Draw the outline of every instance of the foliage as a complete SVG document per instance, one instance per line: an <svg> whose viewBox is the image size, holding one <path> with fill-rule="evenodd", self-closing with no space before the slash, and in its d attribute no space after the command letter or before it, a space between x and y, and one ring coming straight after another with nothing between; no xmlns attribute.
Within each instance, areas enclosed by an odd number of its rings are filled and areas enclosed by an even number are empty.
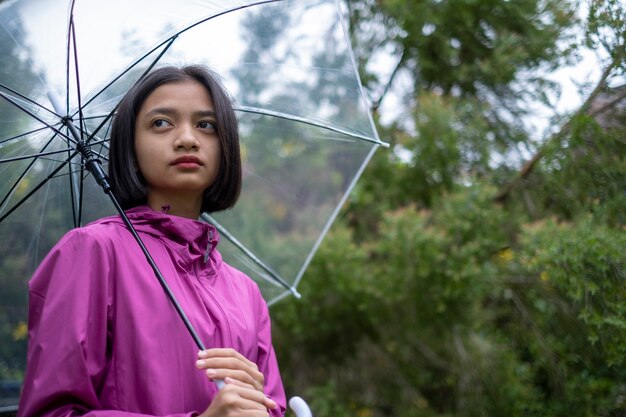
<svg viewBox="0 0 626 417"><path fill-rule="evenodd" d="M626 277L625 237L626 177L626 114L624 78L624 5L618 1L591 1L586 22L577 21L573 13L579 2L547 1L358 1L347 2L357 59L377 114L399 75L411 80L412 88L401 94L405 108L391 122L379 126L380 134L391 142L393 150L377 152L338 222L320 248L300 287L305 299L284 301L272 308L277 350L288 392L310 395L316 416L618 416L626 412L625 355L626 310L624 300ZM604 70L596 86L580 86L587 100L572 114L556 114L550 135L538 141L522 119L537 101L550 105L555 91L545 72L571 61L590 45L604 57ZM379 56L390 51L398 65L386 78L374 68ZM575 45L572 28L585 34Z"/></svg>
<svg viewBox="0 0 626 417"><path fill-rule="evenodd" d="M608 53L612 60L620 70L622 74L626 71L625 57L626 51L626 14L623 3L618 0L593 0L590 4L590 8L588 20L587 41L587 45L593 48L602 48Z"/></svg>
<svg viewBox="0 0 626 417"><path fill-rule="evenodd" d="M527 0L513 3L496 0L480 1L457 0L453 1L430 1L408 2L402 0L382 1L377 4L391 25L399 25L403 30L398 32L395 41L401 44L406 60L419 73L417 80L428 89L439 88L446 94L454 92L470 95L477 94L481 87L492 89L508 86L517 76L521 68L535 68L543 61L551 60L560 53L555 41L562 27L571 23L572 10L566 2Z"/></svg>

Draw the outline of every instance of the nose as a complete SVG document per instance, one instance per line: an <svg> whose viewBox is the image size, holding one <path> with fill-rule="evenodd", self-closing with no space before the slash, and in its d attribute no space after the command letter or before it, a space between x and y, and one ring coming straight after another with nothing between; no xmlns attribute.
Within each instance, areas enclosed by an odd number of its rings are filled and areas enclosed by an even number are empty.
<svg viewBox="0 0 626 417"><path fill-rule="evenodd" d="M194 133L195 133L193 127L187 126L181 126L180 130L177 135L174 143L176 150L197 150L199 146L199 142Z"/></svg>

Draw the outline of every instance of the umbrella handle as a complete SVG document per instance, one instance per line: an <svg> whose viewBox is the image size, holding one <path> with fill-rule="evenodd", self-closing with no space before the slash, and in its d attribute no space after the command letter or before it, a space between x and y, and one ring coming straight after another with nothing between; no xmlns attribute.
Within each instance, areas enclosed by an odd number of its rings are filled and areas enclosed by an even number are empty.
<svg viewBox="0 0 626 417"><path fill-rule="evenodd" d="M298 417L312 417L312 413L307 403L300 397L294 395L289 401L289 405L292 410L296 415Z"/></svg>
<svg viewBox="0 0 626 417"><path fill-rule="evenodd" d="M289 406L294 413L295 413L297 417L312 417L312 413L307 403L300 397L294 395L289 401ZM218 389L222 389L225 384L224 380L216 379L214 382Z"/></svg>

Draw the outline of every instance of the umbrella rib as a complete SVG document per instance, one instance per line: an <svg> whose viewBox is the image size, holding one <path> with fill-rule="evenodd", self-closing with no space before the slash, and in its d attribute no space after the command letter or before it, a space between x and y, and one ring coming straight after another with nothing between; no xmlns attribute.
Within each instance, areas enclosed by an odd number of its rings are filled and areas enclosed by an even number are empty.
<svg viewBox="0 0 626 417"><path fill-rule="evenodd" d="M86 143L93 144L91 141L95 136L106 124L113 116L120 102L105 116L94 116L93 119L105 117L102 121L88 137ZM97 97L116 81L138 64L142 60L138 60L103 88L85 104L85 106L89 105ZM140 79L146 76L171 46L175 39L172 39L169 43L154 60L139 78ZM82 106L79 108L80 114L81 126L85 119L82 117ZM105 141L101 139L100 143L104 143ZM146 54L142 59L146 57Z"/></svg>
<svg viewBox="0 0 626 417"><path fill-rule="evenodd" d="M66 149L58 150L45 152L41 152L32 154L13 157L0 159L0 164L3 163L14 162L28 159L32 158L37 159L46 159L55 160L50 158L42 158L40 157L54 155L64 153L73 149L71 148ZM47 147L49 143L45 146Z"/></svg>
<svg viewBox="0 0 626 417"><path fill-rule="evenodd" d="M273 111L249 106L237 106L234 110L246 113L265 115L310 125L321 128L357 139L363 140L384 147L389 147L389 144L378 139L339 128L326 123L317 122L298 116L286 113Z"/></svg>
<svg viewBox="0 0 626 417"><path fill-rule="evenodd" d="M55 177L55 175L79 153L78 151L74 151L68 159L67 159L56 168L43 180L14 205L5 213L0 217L0 223L6 218L14 211L27 201L30 197L47 183L51 179ZM17 180L15 184L18 184ZM4 199L2 203L4 205ZM34 164L34 160L32 163Z"/></svg>
<svg viewBox="0 0 626 417"><path fill-rule="evenodd" d="M69 142L74 143L78 143L77 140L65 135L55 127L43 120L31 111L27 109L5 93L0 91L0 96L16 107L43 124L60 136L64 138ZM70 154L68 158L56 168L53 172L22 199L0 218L0 222L4 219L25 202L25 200L31 196L45 184L45 182L54 177L54 175L69 163L78 152L77 150L72 154ZM20 180L35 162L35 160L33 160L20 176ZM74 205L74 198L71 198L74 216L74 224L77 224L75 216L76 211ZM73 176L70 174L70 186L73 193ZM11 192L10 190L0 204L0 205L4 204ZM43 149L48 146L54 137L47 143ZM71 152L71 147L64 151ZM103 126L104 122L99 127ZM17 185L17 180L14 184Z"/></svg>
<svg viewBox="0 0 626 417"><path fill-rule="evenodd" d="M28 193L4 214L0 218L0 223L9 215L18 208L31 196L37 191L50 179L74 158L78 154L77 150L62 163L45 179L42 181ZM71 138L65 135L55 127L43 120L35 114L18 103L11 97L0 91L0 96L16 107L43 124L53 131L55 133L42 149L43 150L51 143L54 138L58 135L64 138L69 142L74 142ZM14 187L9 191L0 203L0 206L5 204L6 200L17 185L19 180L14 183ZM33 165L37 159L34 159L22 173L18 179L22 179ZM68 153L70 148L67 149Z"/></svg>
<svg viewBox="0 0 626 417"><path fill-rule="evenodd" d="M82 104L81 91L81 87L78 60L78 54L76 40L75 25L72 12L70 27L70 32L72 37L72 41L74 56L74 63L76 83L76 90L78 107L79 119L80 138L82 139L84 131L83 128L83 121L84 121Z"/></svg>
<svg viewBox="0 0 626 417"><path fill-rule="evenodd" d="M73 139L63 133L55 127L49 123L43 120L35 114L18 103L12 98L4 93L0 91L0 96L28 115L43 124L57 134L64 138L70 142L74 142Z"/></svg>
<svg viewBox="0 0 626 417"><path fill-rule="evenodd" d="M277 283L293 294L296 298L300 298L302 296L297 292L296 288L290 285L276 272L268 265L260 259L249 249L244 245L214 218L205 212L201 214L201 218L216 227L220 234L227 238L227 239L245 254L256 264L260 267Z"/></svg>
<svg viewBox="0 0 626 417"><path fill-rule="evenodd" d="M176 35L164 42L163 42L153 49L139 58L125 70L107 84L95 95L85 103L85 107L89 105L93 101L101 94L138 64L163 45L167 44L159 54L139 78L140 79L144 78L147 73L149 73L156 64L170 48L178 35ZM95 132L97 132L102 125L105 124L115 111L118 105L116 105Z"/></svg>
<svg viewBox="0 0 626 417"><path fill-rule="evenodd" d="M98 119L105 118L109 117L108 112L105 116L104 114L99 115L87 116L82 119L86 121L89 120L94 120Z"/></svg>
<svg viewBox="0 0 626 417"><path fill-rule="evenodd" d="M75 0L71 0L69 19L67 30L67 38L66 43L67 47L66 54L65 73L66 89L66 113L69 113L70 79L70 54L71 42L70 35L72 31L73 23L73 15L75 4Z"/></svg>
<svg viewBox="0 0 626 417"><path fill-rule="evenodd" d="M170 39L178 37L181 34L205 22L223 15L237 11L256 6L283 1L285 0L264 0L253 3L239 6L231 8L207 17L203 18L196 22L182 29L175 34ZM161 45L168 41L166 39Z"/></svg>
<svg viewBox="0 0 626 417"><path fill-rule="evenodd" d="M4 197L0 203L0 207L4 206L4 205L9 197L17 187L19 183L26 175L35 163L36 159L33 159L28 165L22 172L19 176L13 183L13 184L7 192ZM50 145L54 139L54 136L43 146L42 151L46 149Z"/></svg>
<svg viewBox="0 0 626 417"><path fill-rule="evenodd" d="M19 201L0 218L0 223L9 215L18 208L32 195L37 191L51 178L67 164L78 152L76 150L66 161L62 163L45 179L41 182ZM4 93L0 91L0 96L27 114L45 125L50 129L60 136L64 138L69 142L72 142L72 139L65 135L52 125L46 122ZM7 199L11 194L19 182L26 174L35 163L36 159L34 159L25 169L0 203L0 206L4 205ZM42 149L43 150L49 145L56 136L55 134Z"/></svg>
<svg viewBox="0 0 626 417"><path fill-rule="evenodd" d="M344 206L346 201L366 167L376 151L376 148L372 148L358 169L333 212L327 221L318 238L311 250L307 258L303 264L294 282L294 286L297 286L301 280L304 273L314 256L331 226L341 210Z"/></svg>
<svg viewBox="0 0 626 417"><path fill-rule="evenodd" d="M166 51L168 50L179 35L207 21L229 13L264 4L279 2L284 0L263 0L265 1L260 1L250 4L240 6L225 10L221 12L202 19L181 29L177 32L150 50L140 57L125 70L116 77L109 83L101 89L101 91L89 100L85 105L86 106L90 104L93 100L134 67L154 52L165 45L167 45L144 74L139 79L143 78L161 58Z"/></svg>
<svg viewBox="0 0 626 417"><path fill-rule="evenodd" d="M56 115L56 113L37 102L20 93L12 88L7 86L0 82L0 88L2 88L17 96L27 102L48 112L53 115ZM7 97L4 93L0 92L5 99ZM23 107L16 105L18 108L23 109ZM16 104L11 100L7 100L14 104Z"/></svg>
<svg viewBox="0 0 626 417"><path fill-rule="evenodd" d="M74 67L79 119L78 127L79 131L79 136L75 139L79 142L84 142L83 138L84 134L84 124L82 106L80 77L78 59L78 50L76 40L76 35L73 11L74 4L73 2L70 17L68 39L67 64L68 71L67 74L67 89L66 93L69 109L69 74L70 50L73 51L73 61ZM78 185L78 191L76 188L74 171L70 164L69 169L70 173L69 178L72 208L72 212L74 220L74 224L79 225L82 219L82 199L83 183L81 180ZM84 168L85 167L81 166L78 173L82 177ZM74 195L77 191L78 195Z"/></svg>
<svg viewBox="0 0 626 417"><path fill-rule="evenodd" d="M13 140L19 139L26 136L46 130L49 127L45 126L44 126L18 135L4 139L0 140L0 145L9 142Z"/></svg>
<svg viewBox="0 0 626 417"><path fill-rule="evenodd" d="M108 140L104 139L101 139L90 143L91 146L98 145L102 145L101 148L106 148L107 150L109 149L108 144ZM98 154L99 156L104 157L107 159L102 153L96 151L92 151Z"/></svg>
<svg viewBox="0 0 626 417"><path fill-rule="evenodd" d="M162 49L158 56L152 62L139 78L142 79L160 60L169 49L179 35L204 22L228 13L258 5L283 1L281 0L266 0L257 2L252 4L236 7L208 17L200 20L182 29L156 46L152 49L140 57L133 63L116 77L114 78L82 106L79 106L79 112L82 112L82 108L90 104L107 89L116 82L133 68L161 47ZM86 142L89 143L92 138L108 121L113 115L117 108L117 104L113 109L93 132ZM72 17L73 13L74 1L72 1ZM82 126L83 118L81 114L80 118ZM69 61L69 50L68 52L68 63ZM67 76L69 79L69 72ZM68 42L69 45L69 37Z"/></svg>

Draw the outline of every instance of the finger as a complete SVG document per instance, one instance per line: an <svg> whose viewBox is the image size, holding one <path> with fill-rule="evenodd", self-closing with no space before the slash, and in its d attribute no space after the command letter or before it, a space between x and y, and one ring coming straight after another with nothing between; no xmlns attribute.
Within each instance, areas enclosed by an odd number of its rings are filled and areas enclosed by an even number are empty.
<svg viewBox="0 0 626 417"><path fill-rule="evenodd" d="M249 370L253 373L258 372L258 368L255 363L253 367L249 361L244 361L239 358L233 357L211 357L213 358L198 359L196 362L196 366L199 368L223 368L234 369Z"/></svg>
<svg viewBox="0 0 626 417"><path fill-rule="evenodd" d="M214 348L212 349L203 350L198 352L198 358L200 359L221 358L225 358L229 357L236 358L245 363L249 366L255 369L259 369L256 363L250 360L243 355L237 351L231 348Z"/></svg>
<svg viewBox="0 0 626 417"><path fill-rule="evenodd" d="M267 414L267 408L265 404L259 401L252 400L240 394L246 389L230 385L226 387L217 393L216 397L213 399L212 404L217 406L224 411L228 410L236 411L239 416L241 411L263 411ZM217 415L228 414L223 412Z"/></svg>
<svg viewBox="0 0 626 417"><path fill-rule="evenodd" d="M215 369L220 368L238 370L243 370L247 372L256 379L263 379L263 374L258 369L257 365L250 366L249 362L240 360L239 358L229 357L215 357L217 358L198 359L196 362L196 366L200 369L214 368Z"/></svg>
<svg viewBox="0 0 626 417"><path fill-rule="evenodd" d="M238 380L228 377L224 380L226 385L234 388L235 386L237 391L242 398L262 404L269 409L274 409L278 407L277 403L263 393L257 390L251 389L249 385L242 382Z"/></svg>
<svg viewBox="0 0 626 417"><path fill-rule="evenodd" d="M196 367L199 369L203 369L207 370L207 374L211 379L218 378L222 379L227 376L230 376L255 385L259 390L263 390L265 377L263 373L256 368L249 367L246 362L242 362L237 358L232 357L226 358L221 357L219 358L200 359L196 361Z"/></svg>
<svg viewBox="0 0 626 417"><path fill-rule="evenodd" d="M241 370L223 369L206 369L206 375L212 380L219 379L223 380L227 378L231 378L239 381L258 391L262 392L264 391L263 376L261 380L255 379L246 372Z"/></svg>
<svg viewBox="0 0 626 417"><path fill-rule="evenodd" d="M267 412L267 406L263 400L263 397L259 395L255 396L249 393L259 393L256 391L245 387L237 386L231 382L219 391L213 402L217 401L221 403L229 409L246 410L263 410Z"/></svg>

